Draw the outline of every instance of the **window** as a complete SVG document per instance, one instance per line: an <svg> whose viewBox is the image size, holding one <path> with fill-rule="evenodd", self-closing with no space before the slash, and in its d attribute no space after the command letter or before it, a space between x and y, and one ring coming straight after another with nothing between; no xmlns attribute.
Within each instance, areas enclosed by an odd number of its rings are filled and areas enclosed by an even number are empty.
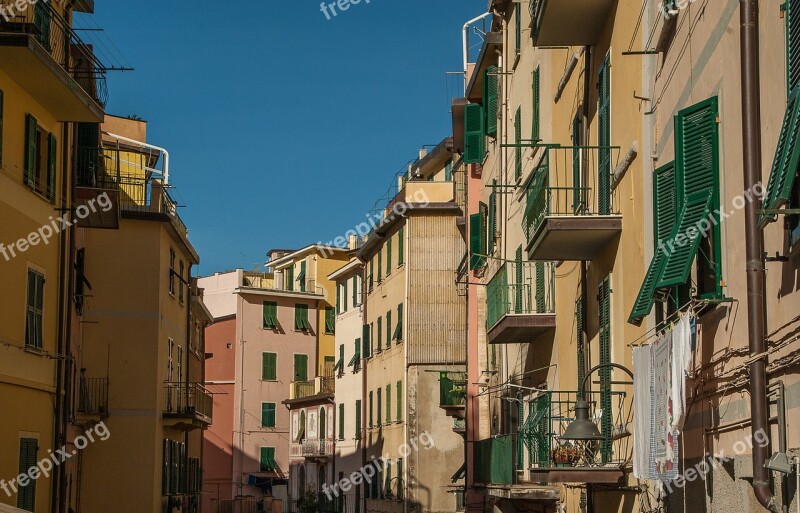
<svg viewBox="0 0 800 513"><path fill-rule="evenodd" d="M486 234L486 216L488 209L485 203L480 203L479 208L479 213L470 215L470 270L476 270L482 268L486 262L487 247Z"/></svg>
<svg viewBox="0 0 800 513"><path fill-rule="evenodd" d="M344 370L344 365L345 349L344 344L339 344L339 358L334 367L334 371L338 373L337 374L340 378L343 374Z"/></svg>
<svg viewBox="0 0 800 513"><path fill-rule="evenodd" d="M386 394L386 422L388 425L391 421L391 385L386 385L385 396Z"/></svg>
<svg viewBox="0 0 800 513"><path fill-rule="evenodd" d="M498 128L499 98L499 79L498 68L493 65L487 68L484 73L483 105L486 115L485 130L487 135L496 137ZM452 160L448 161L450 178L446 181L452 181Z"/></svg>
<svg viewBox="0 0 800 513"><path fill-rule="evenodd" d="M382 349L382 319L380 316L377 320L377 339L376 337L377 345L377 352L380 352Z"/></svg>
<svg viewBox="0 0 800 513"><path fill-rule="evenodd" d="M515 137L515 146L514 150L515 166L515 180L520 180L523 169L523 154L521 146L522 142L522 114L521 105L516 110L514 123Z"/></svg>
<svg viewBox="0 0 800 513"><path fill-rule="evenodd" d="M611 137L611 100L610 53L606 57L601 69L599 79L598 108L598 135L599 147L598 180L598 215L609 215L611 211L611 186L612 164Z"/></svg>
<svg viewBox="0 0 800 513"><path fill-rule="evenodd" d="M47 198L52 204L55 200L57 163L57 141L54 135L43 130L34 116L27 114L26 119L24 182L28 187Z"/></svg>
<svg viewBox="0 0 800 513"><path fill-rule="evenodd" d="M303 382L308 381L308 355L302 354L294 354L294 382Z"/></svg>
<svg viewBox="0 0 800 513"><path fill-rule="evenodd" d="M387 255L386 260L386 277L390 276L392 272L392 238L390 237L386 243L386 251Z"/></svg>
<svg viewBox="0 0 800 513"><path fill-rule="evenodd" d="M275 427L276 423L276 407L275 403L262 402L261 427Z"/></svg>
<svg viewBox="0 0 800 513"><path fill-rule="evenodd" d="M689 284L693 261L697 260L696 288L700 298L722 298L721 232L718 217L720 203L719 170L719 135L717 98L715 97L678 112L675 121L676 159L673 170L670 164L659 168L654 177L655 238L658 244L628 321L638 326L651 311L656 297L669 297L676 287L684 287ZM712 225L704 231L697 228L705 224ZM671 194L672 189L676 193L674 199Z"/></svg>
<svg viewBox="0 0 800 513"><path fill-rule="evenodd" d="M338 419L338 440L344 440L345 436L345 404L339 404Z"/></svg>
<svg viewBox="0 0 800 513"><path fill-rule="evenodd" d="M393 339L397 341L402 341L403 333L403 305L402 303L397 306L397 325L393 335Z"/></svg>
<svg viewBox="0 0 800 513"><path fill-rule="evenodd" d="M450 182L454 181L453 180L453 170L454 166L453 163L453 159L448 159L445 164L445 181ZM402 264L402 258L401 260L400 264L401 262ZM402 231L402 226L401 229Z"/></svg>
<svg viewBox="0 0 800 513"><path fill-rule="evenodd" d="M361 413L361 400L356 400L355 405L355 439L360 441L361 437L362 422Z"/></svg>
<svg viewBox="0 0 800 513"><path fill-rule="evenodd" d="M37 466L38 456L38 440L31 438L20 438L19 463L18 469L20 474L24 474L28 472L30 468ZM17 498L17 508L31 512L35 511L36 480L28 480L28 483L25 487L20 485Z"/></svg>
<svg viewBox="0 0 800 513"><path fill-rule="evenodd" d="M263 303L263 329L278 329L278 322L277 309L278 307L277 302L272 302L268 301Z"/></svg>
<svg viewBox="0 0 800 513"><path fill-rule="evenodd" d="M368 422L368 427L371 428L373 427L373 391L369 391L369 401Z"/></svg>
<svg viewBox="0 0 800 513"><path fill-rule="evenodd" d="M275 447L261 447L260 452L260 471L262 472L273 471L277 469L277 465L275 461Z"/></svg>
<svg viewBox="0 0 800 513"><path fill-rule="evenodd" d="M167 370L167 382L173 382L173 373L174 365L173 361L174 345L174 341L171 337L168 340L168 347ZM173 396L170 394L170 398Z"/></svg>
<svg viewBox="0 0 800 513"><path fill-rule="evenodd" d="M401 226L398 232L398 267L404 265L404 247L405 243L404 230L405 232L404 226Z"/></svg>
<svg viewBox="0 0 800 513"><path fill-rule="evenodd" d="M493 254L495 249L497 232L497 181L495 178L492 182L492 188L489 196L488 215L488 224L487 241L488 243L487 254Z"/></svg>
<svg viewBox="0 0 800 513"><path fill-rule="evenodd" d="M295 304L295 331L311 331L311 326L309 320L308 309L309 309L308 305L304 304Z"/></svg>
<svg viewBox="0 0 800 513"><path fill-rule="evenodd" d="M378 388L377 391L377 422L378 426L382 426L382 388Z"/></svg>
<svg viewBox="0 0 800 513"><path fill-rule="evenodd" d="M391 316L392 312L388 311L386 315L386 349L389 349L391 346L392 337L393 333L391 327L392 325L391 320Z"/></svg>
<svg viewBox="0 0 800 513"><path fill-rule="evenodd" d="M402 381L398 381L396 384L396 420L400 423L403 419L403 388Z"/></svg>
<svg viewBox="0 0 800 513"><path fill-rule="evenodd" d="M43 314L44 292L44 284L45 280L44 275L32 269L28 269L27 274L27 300L26 323L25 343L27 347L38 349L42 349L43 345Z"/></svg>
<svg viewBox="0 0 800 513"><path fill-rule="evenodd" d="M534 142L541 140L540 124L541 110L540 104L541 100L541 94L540 77L541 73L538 65L532 75L532 107L533 111L532 116L532 131L531 138Z"/></svg>
<svg viewBox="0 0 800 513"><path fill-rule="evenodd" d="M404 476L403 465L403 459L398 457L397 462L397 487L396 500L400 501L404 500L403 493Z"/></svg>
<svg viewBox="0 0 800 513"><path fill-rule="evenodd" d="M306 292L306 261L302 261L300 264L300 272L297 278L301 292Z"/></svg>
<svg viewBox="0 0 800 513"><path fill-rule="evenodd" d="M485 117L483 107L479 104L467 104L464 109L465 115L465 126L464 130L465 138L465 145L463 157L464 164L482 164L485 154Z"/></svg>
<svg viewBox="0 0 800 513"><path fill-rule="evenodd" d="M170 248L169 259L170 259L169 264L169 293L174 296L175 293L175 265L176 255L174 249Z"/></svg>
<svg viewBox="0 0 800 513"><path fill-rule="evenodd" d="M341 288L341 284L337 283L336 288L336 311L337 315L343 313L342 307Z"/></svg>
<svg viewBox="0 0 800 513"><path fill-rule="evenodd" d="M342 283L343 290L342 297L342 312L346 312L348 309L348 294L347 283L346 281Z"/></svg>
<svg viewBox="0 0 800 513"><path fill-rule="evenodd" d="M600 344L600 365L611 364L611 281L609 275L599 284L598 298L599 306L599 317L598 321ZM601 408L603 412L612 412L612 405L611 388L610 384L611 376L611 368L607 366L599 370L601 383L607 383L601 387ZM602 431L605 437L601 444L601 451L603 463L608 463L611 456L612 445L610 439L613 427L613 419L611 415L603 415L601 421Z"/></svg>
<svg viewBox="0 0 800 513"><path fill-rule="evenodd" d="M294 280L295 282L294 275L295 277L294 270L294 263L286 269L286 290L290 291L294 291Z"/></svg>
<svg viewBox="0 0 800 513"><path fill-rule="evenodd" d="M177 281L178 281L179 292L178 295L180 304L184 304L184 271L185 269L183 261L179 261L179 272Z"/></svg>
<svg viewBox="0 0 800 513"><path fill-rule="evenodd" d="M270 352L262 352L262 381L273 381L277 380L277 354Z"/></svg>
<svg viewBox="0 0 800 513"><path fill-rule="evenodd" d="M363 352L364 358L369 358L372 356L371 351L370 337L371 335L371 325L364 325L362 330L363 334Z"/></svg>
<svg viewBox="0 0 800 513"><path fill-rule="evenodd" d="M352 298L353 306L355 307L360 305L359 295L360 291L358 280L358 275L352 277Z"/></svg>
<svg viewBox="0 0 800 513"><path fill-rule="evenodd" d="M516 25L515 26L516 29L515 34L515 51L516 55L521 55L522 31L522 11L520 2L515 2L514 7L515 15L514 13Z"/></svg>
<svg viewBox="0 0 800 513"><path fill-rule="evenodd" d="M333 307L325 307L325 333L330 335L335 334L336 315L335 311Z"/></svg>
<svg viewBox="0 0 800 513"><path fill-rule="evenodd" d="M369 262L369 276L368 281L369 279L369 291L370 293L373 289L374 285L374 256Z"/></svg>
<svg viewBox="0 0 800 513"><path fill-rule="evenodd" d="M377 273L377 282L380 283L382 282L382 249L378 251L377 258L377 262L378 266Z"/></svg>

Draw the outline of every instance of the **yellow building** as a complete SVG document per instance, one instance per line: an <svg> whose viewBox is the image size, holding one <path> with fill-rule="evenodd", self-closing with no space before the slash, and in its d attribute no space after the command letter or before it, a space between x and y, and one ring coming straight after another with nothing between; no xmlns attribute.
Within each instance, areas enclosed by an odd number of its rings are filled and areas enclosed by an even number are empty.
<svg viewBox="0 0 800 513"><path fill-rule="evenodd" d="M74 230L56 219L70 214L74 156L71 149L79 123L99 123L103 117L104 80L94 57L71 28L73 3L39 2L34 5L6 0L0 2L0 185L0 216L3 220L0 230L0 277L5 285L0 305L0 409L4 414L0 429L0 478L8 489L0 492L0 504L15 506L28 511L66 511L69 500L62 485L68 481L69 462L27 483L20 483L14 478L63 445L67 439L65 385L75 368L70 360L61 356L70 353L68 326L72 260L68 257ZM93 2L74 2L74 9L90 13Z"/></svg>

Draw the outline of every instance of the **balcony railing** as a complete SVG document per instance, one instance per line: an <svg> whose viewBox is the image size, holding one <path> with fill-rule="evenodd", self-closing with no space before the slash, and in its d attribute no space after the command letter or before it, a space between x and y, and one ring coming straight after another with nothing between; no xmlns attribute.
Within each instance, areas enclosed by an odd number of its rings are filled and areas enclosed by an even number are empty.
<svg viewBox="0 0 800 513"><path fill-rule="evenodd" d="M213 407L213 395L201 385L197 383L165 383L164 388L165 399L164 412L164 417L183 418L193 418L203 423L210 424L212 419Z"/></svg>
<svg viewBox="0 0 800 513"><path fill-rule="evenodd" d="M602 147L538 145L540 157L525 184L526 203L523 219L523 225L528 242L529 257L534 260L591 260L621 229L621 221L616 190L613 185L613 170L619 155L619 147Z"/></svg>
<svg viewBox="0 0 800 513"><path fill-rule="evenodd" d="M292 392L292 399L300 399L316 395L314 382L310 381L303 382L291 382Z"/></svg>
<svg viewBox="0 0 800 513"><path fill-rule="evenodd" d="M108 97L105 74L107 70L106 66L98 60L94 54L92 46L85 43L65 19L47 2L40 0L32 5L29 1L24 10L13 10L6 22L5 16L0 16L0 34L22 34L31 36L52 58L55 62L68 73L83 90L101 106L105 107ZM0 2L7 9L13 7L14 2Z"/></svg>
<svg viewBox="0 0 800 513"><path fill-rule="evenodd" d="M466 373L461 371L442 371L440 374L440 406L444 408L457 407L463 407L466 403L466 388L467 382Z"/></svg>
<svg viewBox="0 0 800 513"><path fill-rule="evenodd" d="M300 442L290 444L290 457L295 458L306 457L310 458L319 457L332 457L335 453L335 440L311 440L307 439Z"/></svg>
<svg viewBox="0 0 800 513"><path fill-rule="evenodd" d="M104 378L90 378L80 377L80 385L77 408L77 412L82 415L99 416L107 415L109 411L108 398L108 379Z"/></svg>
<svg viewBox="0 0 800 513"><path fill-rule="evenodd" d="M491 329L502 319L508 315L523 315L552 314L555 310L555 265L551 262L526 262L508 262L504 264L490 281L487 288L487 329Z"/></svg>

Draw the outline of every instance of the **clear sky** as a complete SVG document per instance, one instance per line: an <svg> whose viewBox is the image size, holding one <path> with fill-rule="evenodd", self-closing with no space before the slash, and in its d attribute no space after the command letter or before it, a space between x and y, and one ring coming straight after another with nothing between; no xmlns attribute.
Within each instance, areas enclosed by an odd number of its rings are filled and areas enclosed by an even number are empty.
<svg viewBox="0 0 800 513"><path fill-rule="evenodd" d="M148 121L148 141L170 150L170 175L191 240L201 255L200 275L241 267L250 270L263 263L270 248L296 248L322 240L326 243L361 222L390 186L394 174L416 157L421 146L435 144L451 133L450 97L462 94L463 78L445 74L462 69L461 25L486 10L487 0L363 0L329 21L321 11L319 0L244 0L240 1L182 0L98 0L93 18L136 71L109 73L109 113L124 116L136 114Z"/></svg>

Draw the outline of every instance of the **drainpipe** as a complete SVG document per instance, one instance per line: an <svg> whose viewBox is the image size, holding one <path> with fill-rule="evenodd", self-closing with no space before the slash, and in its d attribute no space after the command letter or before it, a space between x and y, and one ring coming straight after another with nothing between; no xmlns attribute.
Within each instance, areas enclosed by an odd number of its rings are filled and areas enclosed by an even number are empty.
<svg viewBox="0 0 800 513"><path fill-rule="evenodd" d="M750 190L761 181L761 134L759 62L758 0L740 0L740 42L743 130L743 170L745 190ZM758 228L758 218L761 205L760 198L746 204L745 216L746 258L749 350L751 357L765 352L765 281L763 232ZM749 365L752 427L753 436L760 431L769 436L766 389L766 357L761 357ZM753 469L753 490L760 504L771 511L776 511L775 499L770 486L770 471L764 466L770 454L769 444L765 447L755 444L752 451Z"/></svg>
<svg viewBox="0 0 800 513"><path fill-rule="evenodd" d="M584 53L584 85L582 115L583 133L581 143L588 146L590 139L589 105L592 80L592 46L586 45ZM581 261L581 300L583 313L581 330L583 334L583 347L581 348L585 355L589 355L588 346L588 308L589 304L588 287L588 262ZM588 183L589 155L589 149L587 148L582 151L582 166L581 179L584 184ZM586 483L586 512L594 513L593 490L591 484ZM585 358L583 373L586 372L585 364L589 358Z"/></svg>
<svg viewBox="0 0 800 513"><path fill-rule="evenodd" d="M469 26L494 14L490 11L468 21L464 24L462 29L463 43L463 65L465 81L465 93L466 95L466 90L469 80L468 72L469 58Z"/></svg>

